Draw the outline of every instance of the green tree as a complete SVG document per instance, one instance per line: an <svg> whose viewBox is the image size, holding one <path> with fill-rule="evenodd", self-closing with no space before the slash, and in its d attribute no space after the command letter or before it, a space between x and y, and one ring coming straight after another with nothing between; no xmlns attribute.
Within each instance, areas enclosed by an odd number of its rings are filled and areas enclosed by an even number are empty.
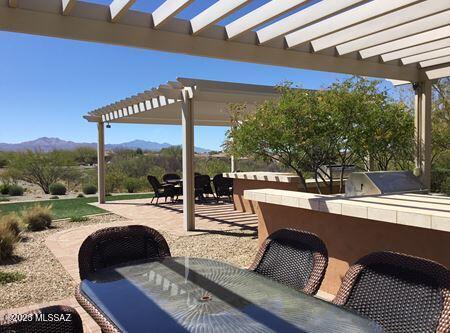
<svg viewBox="0 0 450 333"><path fill-rule="evenodd" d="M322 176L317 172L320 166L331 163L336 150L335 145L337 133L331 116L331 112L317 92L295 89L288 85L279 86L280 98L276 100L269 100L260 105L255 112L244 112L245 107L239 106L231 110L234 120L233 125L227 134L227 140L224 147L228 153L240 157L246 156L267 161L277 161L295 171L299 177L303 191L307 191L304 171L312 171L316 180L317 187L320 192L317 178Z"/></svg>
<svg viewBox="0 0 450 333"><path fill-rule="evenodd" d="M56 151L48 153L28 151L15 154L10 161L10 168L13 169L17 178L39 186L48 195L50 185L62 179L67 175L67 171L71 169L70 165L71 161L68 161L66 154Z"/></svg>

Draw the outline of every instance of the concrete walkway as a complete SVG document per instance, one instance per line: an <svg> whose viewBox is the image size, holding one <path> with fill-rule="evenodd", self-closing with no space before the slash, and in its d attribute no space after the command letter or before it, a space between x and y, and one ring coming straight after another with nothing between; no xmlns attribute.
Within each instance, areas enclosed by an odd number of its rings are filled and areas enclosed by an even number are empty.
<svg viewBox="0 0 450 333"><path fill-rule="evenodd" d="M145 225L175 236L189 236L209 233L232 232L236 230L257 230L257 215L235 212L232 204L205 204L196 206L196 231L192 232L183 231L183 224L182 205L178 203L172 204L149 205L149 199L136 199L134 200L111 202L97 206L128 219L120 222L98 224L81 227L60 232L50 235L46 240L46 245L69 273L76 283L80 282L78 268L78 252L82 243L87 236L99 229L114 226L137 224ZM84 329L87 333L100 332L100 328L84 310L80 307L75 298L71 297L63 300L29 306L21 308L0 311L0 319L7 313L21 313L41 307L58 304L71 306L77 309L83 319Z"/></svg>

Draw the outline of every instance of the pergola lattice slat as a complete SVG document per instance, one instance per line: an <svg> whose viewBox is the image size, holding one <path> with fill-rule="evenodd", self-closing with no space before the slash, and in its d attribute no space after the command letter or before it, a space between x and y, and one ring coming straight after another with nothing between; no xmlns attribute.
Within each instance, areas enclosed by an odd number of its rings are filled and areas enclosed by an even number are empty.
<svg viewBox="0 0 450 333"><path fill-rule="evenodd" d="M176 15L195 0L167 0L162 4L152 13L153 23L155 28L157 28L163 24L167 19Z"/></svg>
<svg viewBox="0 0 450 333"><path fill-rule="evenodd" d="M374 0L347 11L301 29L291 33L285 36L288 47L292 47L312 40L322 36L377 16L402 7L409 4L413 3L418 0L398 0L394 1Z"/></svg>
<svg viewBox="0 0 450 333"><path fill-rule="evenodd" d="M421 18L447 10L449 6L448 0L429 0L392 12L370 20L322 37L311 42L313 48L315 52L334 46L338 45L351 40L368 35L402 24Z"/></svg>
<svg viewBox="0 0 450 333"><path fill-rule="evenodd" d="M423 53L416 55L404 58L401 59L402 63L405 65L422 61L436 58L445 56L450 55L450 47Z"/></svg>
<svg viewBox="0 0 450 333"><path fill-rule="evenodd" d="M111 19L112 22L118 22L119 20L128 10L136 1L137 0L113 0L109 7L110 7L110 11Z"/></svg>
<svg viewBox="0 0 450 333"><path fill-rule="evenodd" d="M420 67L424 68L447 63L450 63L450 55L425 61L419 63Z"/></svg>
<svg viewBox="0 0 450 333"><path fill-rule="evenodd" d="M223 18L247 4L251 0L220 0L190 20L191 28L193 34L196 34L219 21Z"/></svg>
<svg viewBox="0 0 450 333"><path fill-rule="evenodd" d="M417 20L395 27L367 36L353 40L337 46L336 48L339 54L342 55L357 51L374 46L412 35L420 32L445 26L450 23L450 10L433 15Z"/></svg>
<svg viewBox="0 0 450 333"><path fill-rule="evenodd" d="M309 0L272 0L258 8L232 22L225 26L227 37L230 39L234 38L258 26L285 13L302 5Z"/></svg>
<svg viewBox="0 0 450 333"><path fill-rule="evenodd" d="M450 26L445 26L440 28L431 30L421 33L416 34L383 44L372 47L359 51L361 58L365 59L371 57L406 48L441 39L450 36Z"/></svg>
<svg viewBox="0 0 450 333"><path fill-rule="evenodd" d="M381 55L382 60L385 62L394 60L414 55L426 52L430 50L443 48L446 47L450 47L450 38L442 39L428 43L421 44L413 47L407 48L392 52Z"/></svg>

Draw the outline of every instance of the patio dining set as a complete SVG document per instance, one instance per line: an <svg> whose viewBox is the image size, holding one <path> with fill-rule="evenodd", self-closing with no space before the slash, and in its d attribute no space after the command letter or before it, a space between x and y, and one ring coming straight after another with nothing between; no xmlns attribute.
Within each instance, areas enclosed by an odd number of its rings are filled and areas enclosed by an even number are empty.
<svg viewBox="0 0 450 333"><path fill-rule="evenodd" d="M76 300L98 324L103 332L371 332L450 332L450 271L434 261L399 253L389 252L369 253L350 267L334 300L330 302L314 297L320 288L327 270L328 254L326 244L315 234L293 229L280 229L269 236L262 244L250 268L244 269L210 259L186 257L172 257L168 243L158 231L142 225L121 226L98 230L86 238L79 251L79 272L81 281L75 292ZM0 332L84 332L80 317L74 309L67 307L53 307L36 310L34 314L58 313L70 315L70 321L23 321L0 326Z"/></svg>
<svg viewBox="0 0 450 333"><path fill-rule="evenodd" d="M194 175L194 188L195 198L204 204L210 196L217 202L225 197L230 201L232 200L233 190L233 180L226 178L221 174L217 174L212 178L208 175L203 175L196 172ZM182 179L177 173L169 173L163 175L161 183L156 176L152 175L147 176L148 181L154 193L151 203L155 200L155 203L158 204L159 199L163 198L166 203L169 197L172 203L179 201L179 197L183 195Z"/></svg>

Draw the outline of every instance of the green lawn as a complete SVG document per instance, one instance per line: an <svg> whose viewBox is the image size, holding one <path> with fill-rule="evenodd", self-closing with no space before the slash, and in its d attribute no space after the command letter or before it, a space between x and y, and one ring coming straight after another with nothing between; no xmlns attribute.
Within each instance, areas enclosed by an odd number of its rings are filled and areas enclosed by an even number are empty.
<svg viewBox="0 0 450 333"><path fill-rule="evenodd" d="M52 205L52 209L55 219L67 218L77 216L82 216L101 213L105 213L106 211L97 207L93 206L89 204L97 201L97 197L91 197L87 198L61 199L34 202L28 202L16 203L0 204L0 216L14 212L18 213L27 208L38 204L41 205ZM150 198L154 195L152 194L128 194L124 195L107 196L107 201Z"/></svg>

